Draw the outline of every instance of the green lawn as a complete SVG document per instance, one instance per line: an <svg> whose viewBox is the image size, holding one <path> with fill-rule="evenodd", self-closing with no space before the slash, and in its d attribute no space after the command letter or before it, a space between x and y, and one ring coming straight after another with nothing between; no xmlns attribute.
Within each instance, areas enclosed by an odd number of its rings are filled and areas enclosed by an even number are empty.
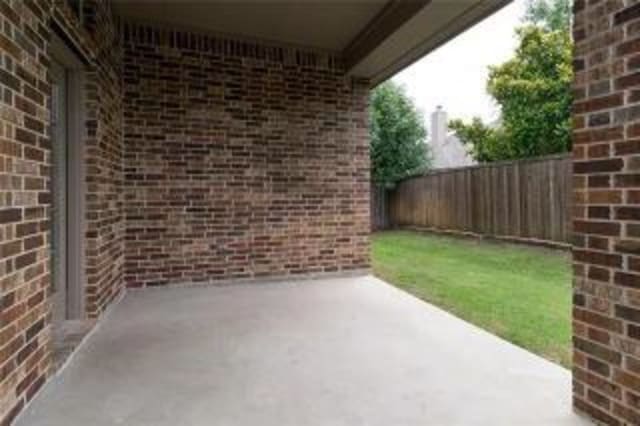
<svg viewBox="0 0 640 426"><path fill-rule="evenodd" d="M544 249L416 233L395 231L375 234L373 238L373 264L375 275L403 289L501 337L569 368L571 361L571 267L568 253Z"/></svg>

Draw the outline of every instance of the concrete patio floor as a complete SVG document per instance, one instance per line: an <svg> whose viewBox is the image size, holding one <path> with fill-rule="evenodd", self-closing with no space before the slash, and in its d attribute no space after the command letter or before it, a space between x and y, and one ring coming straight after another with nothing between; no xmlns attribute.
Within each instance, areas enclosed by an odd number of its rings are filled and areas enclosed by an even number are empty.
<svg viewBox="0 0 640 426"><path fill-rule="evenodd" d="M574 425L589 424L571 411L570 372L460 320L373 277L360 277L214 287L181 287L132 292L109 314L67 367L45 388L17 423L22 426L119 425L171 426L182 425L296 426L305 425Z"/></svg>

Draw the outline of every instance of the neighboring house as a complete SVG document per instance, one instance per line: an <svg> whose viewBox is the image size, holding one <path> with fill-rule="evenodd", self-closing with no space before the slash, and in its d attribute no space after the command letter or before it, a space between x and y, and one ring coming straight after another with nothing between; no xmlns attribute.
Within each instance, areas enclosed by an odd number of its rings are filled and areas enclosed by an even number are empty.
<svg viewBox="0 0 640 426"><path fill-rule="evenodd" d="M91 328L131 288L255 281L369 271L370 244L368 90L504 5L508 0L413 1L269 2L82 0L1 0L0 5L0 353L0 425L8 426L56 372L53 356L59 337L77 321ZM640 281L638 176L635 172L640 117L635 113L638 83L630 67L637 50L638 5L627 2L575 1L576 78L574 116L574 279L575 407L609 424L639 424L631 418L639 404L640 311L637 291ZM139 345L151 346L163 338L160 325L153 336L128 334L118 352L135 358ZM113 412L115 423L127 423L119 416L132 410L126 395L104 395L104 405ZM478 399L470 399L469 386L463 387L459 405L445 408L456 411L492 398L489 376ZM286 351L287 335L279 336L284 362L297 369L313 370L316 365L296 365L295 354ZM195 357L174 363L160 374L179 378L181 365L215 361ZM257 406L271 398L270 386L251 390L251 383L239 383L245 391L256 395ZM162 399L145 398L155 411L169 412L182 409ZM235 326L232 321L190 324L192 331ZM358 392L338 379L308 386ZM455 362L473 362L463 345L449 357ZM371 339L389 339L394 329L373 329ZM193 375L193 393L205 392L204 378ZM433 395L423 394L420 410L443 409L429 406ZM319 416L325 408L311 400L303 404ZM450 331L435 324L432 332L447 340ZM361 401L388 410L383 399ZM516 408L527 394L513 390ZM281 401L278 411L289 415L289 401ZM96 424L95 414L87 413L83 424ZM181 314L168 302L167 317ZM70 414L77 408L71 400L65 402ZM130 387L145 388L131 376ZM154 292L140 292L136 298L149 298ZM143 417L143 424L154 424L155 417ZM439 380L456 375L444 370ZM323 303L342 303L330 297ZM172 398L170 386L162 395ZM294 297L289 310L298 308Z"/></svg>
<svg viewBox="0 0 640 426"><path fill-rule="evenodd" d="M429 145L431 149L432 161L432 168L436 169L460 167L476 164L464 145L454 132L449 131L448 124L448 116L445 110L439 105L436 110L431 114L431 127Z"/></svg>

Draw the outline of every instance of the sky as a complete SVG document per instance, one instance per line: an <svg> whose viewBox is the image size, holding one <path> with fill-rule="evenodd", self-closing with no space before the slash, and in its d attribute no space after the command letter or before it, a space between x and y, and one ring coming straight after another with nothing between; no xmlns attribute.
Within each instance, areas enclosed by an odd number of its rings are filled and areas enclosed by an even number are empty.
<svg viewBox="0 0 640 426"><path fill-rule="evenodd" d="M525 10L525 0L515 0L510 4L447 43L393 77L392 81L404 85L408 94L423 113L428 128L430 124L430 115L439 104L447 111L449 119L458 118L469 120L475 116L479 116L487 123L499 118L499 111L492 99L486 92L486 83L488 75L488 66L502 63L512 56L516 46L514 30L520 23Z"/></svg>

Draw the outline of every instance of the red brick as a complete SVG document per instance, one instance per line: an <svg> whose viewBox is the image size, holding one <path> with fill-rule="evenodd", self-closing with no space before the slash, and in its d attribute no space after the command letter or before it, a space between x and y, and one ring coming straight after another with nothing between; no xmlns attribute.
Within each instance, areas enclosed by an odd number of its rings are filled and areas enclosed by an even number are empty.
<svg viewBox="0 0 640 426"><path fill-rule="evenodd" d="M623 24L629 21L637 19L640 17L640 4L636 4L628 7L624 9L619 12L615 13L614 18L614 24L617 25Z"/></svg>
<svg viewBox="0 0 640 426"><path fill-rule="evenodd" d="M640 52L640 39L634 39L624 42L617 46L616 51L616 55L625 55Z"/></svg>
<svg viewBox="0 0 640 426"><path fill-rule="evenodd" d="M595 204L617 204L622 202L622 192L618 190L591 190L586 192L587 199L588 203Z"/></svg>
<svg viewBox="0 0 640 426"><path fill-rule="evenodd" d="M589 339L601 344L608 345L610 342L610 332L603 330L597 328L589 327L587 335Z"/></svg>
<svg viewBox="0 0 640 426"><path fill-rule="evenodd" d="M594 219L609 219L611 216L611 209L607 206L589 206L588 209L588 217Z"/></svg>
<svg viewBox="0 0 640 426"><path fill-rule="evenodd" d="M614 318L608 317L598 313L588 310L584 309L574 308L573 312L573 316L576 320L584 322L591 325L605 329L611 331L619 333L623 331L623 325L621 321Z"/></svg>
<svg viewBox="0 0 640 426"><path fill-rule="evenodd" d="M614 282L619 285L626 286L624 287L639 288L640 290L640 275L633 274L621 272L616 272L614 276Z"/></svg>
<svg viewBox="0 0 640 426"><path fill-rule="evenodd" d="M587 183L588 181L588 187L593 188L606 188L610 186L610 183L611 179L609 175L589 175L588 178Z"/></svg>
<svg viewBox="0 0 640 426"><path fill-rule="evenodd" d="M622 264L622 257L619 255L586 250L574 250L574 260L580 262L612 267L620 267Z"/></svg>
<svg viewBox="0 0 640 426"><path fill-rule="evenodd" d="M615 310L616 316L623 319L631 322L640 323L640 309L631 308L631 307L623 305L616 305Z"/></svg>
<svg viewBox="0 0 640 426"><path fill-rule="evenodd" d="M615 86L617 90L622 90L630 87L634 87L640 85L640 73L632 73L619 78L615 82Z"/></svg>
<svg viewBox="0 0 640 426"><path fill-rule="evenodd" d="M618 140L623 138L624 134L624 128L621 126L612 126L612 127L601 129L592 129L573 132L573 144L584 144L599 143Z"/></svg>
<svg viewBox="0 0 640 426"><path fill-rule="evenodd" d="M623 105L623 97L621 93L614 94L596 98L592 98L586 101L580 102L576 102L573 109L574 113L578 114L608 109L619 106Z"/></svg>
<svg viewBox="0 0 640 426"><path fill-rule="evenodd" d="M623 160L619 158L611 159L596 160L580 162L574 162L573 168L575 174L591 173L606 172L613 172L622 170L624 164Z"/></svg>
<svg viewBox="0 0 640 426"><path fill-rule="evenodd" d="M620 224L613 222L587 221L579 221L577 220L573 222L574 231L580 233L593 234L609 236L616 236L620 234Z"/></svg>
<svg viewBox="0 0 640 426"><path fill-rule="evenodd" d="M615 181L614 185L617 187L640 187L640 174L621 174L615 176Z"/></svg>
<svg viewBox="0 0 640 426"><path fill-rule="evenodd" d="M620 369L615 369L614 374L614 378L615 382L620 384L630 389L635 390L640 389L640 376L634 375Z"/></svg>
<svg viewBox="0 0 640 426"><path fill-rule="evenodd" d="M0 224L12 223L20 221L22 218L22 209L18 208L10 208L6 209L0 209Z"/></svg>
<svg viewBox="0 0 640 426"><path fill-rule="evenodd" d="M588 238L587 243L587 247L590 249L598 250L607 251L609 247L609 238L590 235Z"/></svg>
<svg viewBox="0 0 640 426"><path fill-rule="evenodd" d="M599 281L608 282L610 278L610 270L606 268L599 267L591 265L588 270L588 279L593 280ZM605 250L605 248L599 247L596 249ZM594 247L589 246L593 249Z"/></svg>

